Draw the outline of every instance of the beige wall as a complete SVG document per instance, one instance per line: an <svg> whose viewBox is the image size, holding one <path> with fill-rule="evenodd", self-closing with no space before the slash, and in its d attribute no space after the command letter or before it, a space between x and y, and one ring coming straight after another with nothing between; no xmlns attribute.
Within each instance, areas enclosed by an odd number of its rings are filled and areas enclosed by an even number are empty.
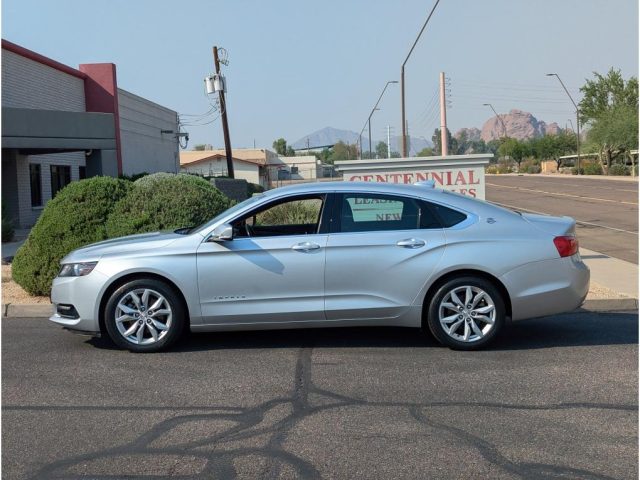
<svg viewBox="0 0 640 480"><path fill-rule="evenodd" d="M226 159L222 158L218 158L181 166L181 171L207 176L221 176L227 174L227 170ZM251 183L260 184L259 169L258 165L240 161L234 161L234 168L235 178L239 179L243 179Z"/></svg>

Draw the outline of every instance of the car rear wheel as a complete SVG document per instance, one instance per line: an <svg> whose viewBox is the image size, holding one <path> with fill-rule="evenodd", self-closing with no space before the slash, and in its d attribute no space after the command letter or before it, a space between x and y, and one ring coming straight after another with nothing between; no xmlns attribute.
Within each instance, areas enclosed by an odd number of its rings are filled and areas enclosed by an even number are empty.
<svg viewBox="0 0 640 480"><path fill-rule="evenodd" d="M504 326L505 320L505 311L504 300L496 287L483 277L465 276L452 279L440 286L430 301L427 321L429 329L435 338L441 343L454 349L465 350L473 350L481 348L492 342Z"/></svg>
<svg viewBox="0 0 640 480"><path fill-rule="evenodd" d="M109 335L116 344L133 352L156 352L166 348L175 342L180 336L183 330L185 312L181 300L173 289L163 282L153 279L137 279L126 283L113 292L108 301L105 310L105 324Z"/></svg>

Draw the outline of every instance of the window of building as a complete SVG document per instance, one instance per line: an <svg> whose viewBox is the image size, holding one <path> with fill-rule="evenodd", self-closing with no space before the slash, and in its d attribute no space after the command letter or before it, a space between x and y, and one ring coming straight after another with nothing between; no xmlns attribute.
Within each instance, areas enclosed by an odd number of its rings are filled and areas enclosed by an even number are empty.
<svg viewBox="0 0 640 480"><path fill-rule="evenodd" d="M50 165L51 179L51 190L52 198L54 198L58 191L71 182L70 166Z"/></svg>
<svg viewBox="0 0 640 480"><path fill-rule="evenodd" d="M79 166L79 180L86 179L86 166Z"/></svg>
<svg viewBox="0 0 640 480"><path fill-rule="evenodd" d="M31 201L32 207L37 207L42 206L42 193L41 170L41 164L29 164L30 174Z"/></svg>

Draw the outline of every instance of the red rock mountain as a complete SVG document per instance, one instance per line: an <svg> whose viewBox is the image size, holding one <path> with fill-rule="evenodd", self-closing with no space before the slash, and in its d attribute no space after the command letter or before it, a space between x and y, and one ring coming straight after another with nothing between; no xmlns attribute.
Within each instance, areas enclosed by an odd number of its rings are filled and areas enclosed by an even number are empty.
<svg viewBox="0 0 640 480"><path fill-rule="evenodd" d="M557 134L562 130L555 122L547 125L544 121L538 121L531 113L513 109L507 114L499 114L500 119L493 117L486 121L482 128L480 136L485 142L500 138L504 135L505 129L508 137L515 138L521 140L531 138Z"/></svg>

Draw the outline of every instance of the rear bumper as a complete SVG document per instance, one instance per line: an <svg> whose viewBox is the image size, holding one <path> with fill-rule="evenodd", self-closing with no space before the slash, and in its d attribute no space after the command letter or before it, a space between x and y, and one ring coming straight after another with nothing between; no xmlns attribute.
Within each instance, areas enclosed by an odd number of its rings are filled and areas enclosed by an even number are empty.
<svg viewBox="0 0 640 480"><path fill-rule="evenodd" d="M582 305L589 290L590 272L588 268L582 261L579 254L569 257L549 260L528 264L517 268L502 276L501 280L508 290L511 298L512 312L512 320L519 320L556 314L572 311Z"/></svg>

